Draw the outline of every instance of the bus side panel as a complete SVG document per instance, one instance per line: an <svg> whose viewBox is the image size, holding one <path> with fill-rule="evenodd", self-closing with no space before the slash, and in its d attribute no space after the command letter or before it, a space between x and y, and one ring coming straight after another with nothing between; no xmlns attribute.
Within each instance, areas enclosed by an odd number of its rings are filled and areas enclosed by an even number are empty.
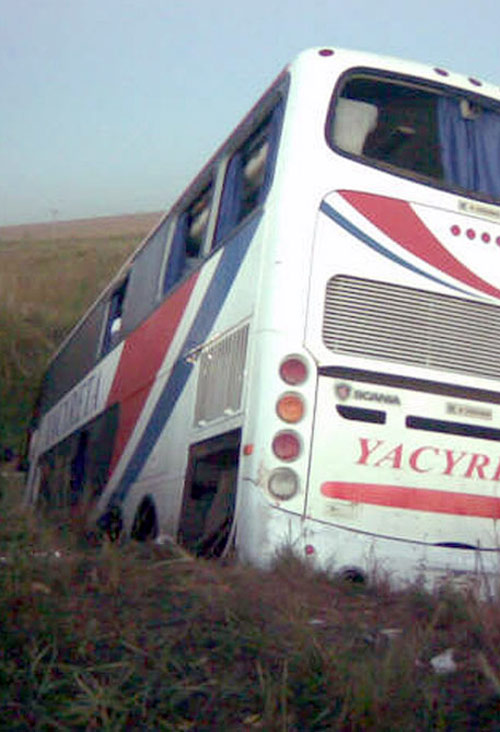
<svg viewBox="0 0 500 732"><path fill-rule="evenodd" d="M241 423L243 404L233 413L215 415L196 424L196 395L199 368L204 345L215 342L239 323L248 322L253 310L256 295L255 278L259 268L259 216L254 216L188 280L127 340L108 401L119 400L122 414L113 461L114 471L100 505L100 512L112 503L125 504L125 525L130 526L134 509L143 493L152 494L161 505L158 510L161 520L160 532L175 534L180 510L189 445L206 437L223 433ZM158 350L158 338L163 341L163 347Z"/></svg>

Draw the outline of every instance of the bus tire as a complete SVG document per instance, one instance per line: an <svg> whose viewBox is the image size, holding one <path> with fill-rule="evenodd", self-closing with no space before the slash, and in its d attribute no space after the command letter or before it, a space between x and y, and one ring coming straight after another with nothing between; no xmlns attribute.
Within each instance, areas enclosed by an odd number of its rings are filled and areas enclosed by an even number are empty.
<svg viewBox="0 0 500 732"><path fill-rule="evenodd" d="M155 539L158 533L158 524L155 506L153 500L147 495L141 502L136 512L133 523L131 533L131 538L136 541L142 542Z"/></svg>
<svg viewBox="0 0 500 732"><path fill-rule="evenodd" d="M361 569L357 567L353 566L354 567L348 567L342 570L339 574L342 581L353 584L365 584L367 580L365 573Z"/></svg>
<svg viewBox="0 0 500 732"><path fill-rule="evenodd" d="M121 508L117 505L111 505L99 519L97 523L100 532L106 536L112 542L118 541L121 535L123 528L123 522Z"/></svg>

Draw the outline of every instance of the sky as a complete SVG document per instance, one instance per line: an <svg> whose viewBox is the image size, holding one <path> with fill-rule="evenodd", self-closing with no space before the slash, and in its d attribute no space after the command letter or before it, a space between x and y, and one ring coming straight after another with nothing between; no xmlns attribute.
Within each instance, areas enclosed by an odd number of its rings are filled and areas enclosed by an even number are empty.
<svg viewBox="0 0 500 732"><path fill-rule="evenodd" d="M0 226L4 225L166 210L279 72L299 52L307 47L326 46L365 50L441 66L500 84L499 0L301 0L71 0L0 0Z"/></svg>

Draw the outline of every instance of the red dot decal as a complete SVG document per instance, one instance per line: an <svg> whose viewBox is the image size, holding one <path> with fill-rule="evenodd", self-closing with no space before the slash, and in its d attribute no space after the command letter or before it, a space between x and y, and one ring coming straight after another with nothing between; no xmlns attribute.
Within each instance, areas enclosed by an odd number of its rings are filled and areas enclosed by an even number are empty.
<svg viewBox="0 0 500 732"><path fill-rule="evenodd" d="M490 234L488 232L484 232L481 237L482 241L485 243L489 243L491 240Z"/></svg>
<svg viewBox="0 0 500 732"><path fill-rule="evenodd" d="M457 236L459 236L461 232L461 230L459 226L458 225L454 225L451 227L451 231L452 235Z"/></svg>
<svg viewBox="0 0 500 732"><path fill-rule="evenodd" d="M476 233L473 229L467 229L466 233L467 237L471 240L475 239Z"/></svg>

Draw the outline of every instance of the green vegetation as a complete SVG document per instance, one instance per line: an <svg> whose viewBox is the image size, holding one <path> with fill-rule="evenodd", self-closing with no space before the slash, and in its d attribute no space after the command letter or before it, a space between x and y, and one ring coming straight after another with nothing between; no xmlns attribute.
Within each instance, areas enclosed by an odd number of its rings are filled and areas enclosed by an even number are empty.
<svg viewBox="0 0 500 732"><path fill-rule="evenodd" d="M417 589L396 593L381 585L344 584L284 553L271 571L197 560L179 551L156 546L103 544L92 548L80 541L74 527L56 530L8 502L9 490L2 506L0 596L0 729L13 730L288 730L497 730L500 718L500 614L497 603L482 603L450 593L432 596ZM431 660L450 647L457 669L441 675L434 670Z"/></svg>
<svg viewBox="0 0 500 732"><path fill-rule="evenodd" d="M42 373L55 349L142 238L139 234L101 238L97 236L83 238L24 240L0 240L0 446L7 445L19 451Z"/></svg>

